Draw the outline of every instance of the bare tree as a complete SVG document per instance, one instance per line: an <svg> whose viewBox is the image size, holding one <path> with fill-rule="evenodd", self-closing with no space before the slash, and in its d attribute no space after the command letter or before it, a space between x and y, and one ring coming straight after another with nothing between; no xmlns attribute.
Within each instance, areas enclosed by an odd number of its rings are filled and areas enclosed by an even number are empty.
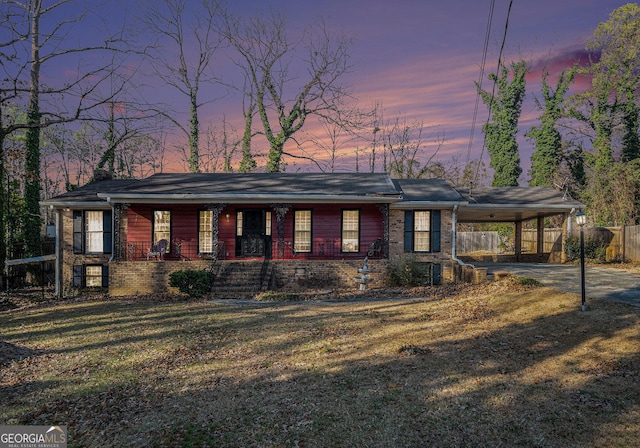
<svg viewBox="0 0 640 448"><path fill-rule="evenodd" d="M214 25L220 13L220 8L217 2L212 0L201 0L198 8L193 7L188 9L186 0L165 0L161 2L154 1L143 4L144 11L141 20L148 31L159 37L158 45L150 50L155 73L163 82L177 90L181 94L187 97L189 104L189 121L187 126L171 113L165 113L166 117L188 137L189 155L188 163L190 172L199 172L200 107L207 102L212 100L203 101L200 97L200 90L203 84L209 84L215 80L214 75L210 74L210 66L214 55L221 44L219 36ZM192 17L187 19L188 12L192 12ZM193 23L190 27L187 23Z"/></svg>
<svg viewBox="0 0 640 448"><path fill-rule="evenodd" d="M74 121L84 116L90 111L109 101L100 90L105 74L113 71L112 61L78 67L76 79L66 79L58 86L42 85L41 70L52 61L64 61L64 58L97 51L124 52L122 35L114 35L93 44L73 46L70 34L72 27L86 16L87 11L78 11L71 0L61 0L47 6L40 0L6 0L5 5L11 12L7 20L2 22L3 32L8 31L11 36L13 55L10 70L2 81L2 103L9 96L27 108L25 121L5 123L0 131L0 148L8 134L24 129L26 151L24 180L25 184L25 213L24 233L28 248L27 254L38 254L40 249L39 239L41 223L39 204L41 191L40 160L40 130L53 124ZM69 17L59 22L53 17ZM40 25L48 18L44 27Z"/></svg>
<svg viewBox="0 0 640 448"><path fill-rule="evenodd" d="M227 14L222 32L239 55L235 62L248 80L248 85L245 96L250 98L260 119L263 133L269 145L269 151L266 172L282 171L285 144L304 126L310 116L328 117L330 113L339 111L349 96L345 87L340 84L342 77L348 70L348 51L350 40L343 36L333 35L321 21L317 26L307 28L300 38L290 38L287 34L286 21L283 15L272 13L245 19L241 19ZM294 69L294 65L302 72L306 72L304 79ZM253 119L249 113L245 118ZM305 55L300 57L299 50Z"/></svg>
<svg viewBox="0 0 640 448"><path fill-rule="evenodd" d="M205 145L204 150L201 155L201 166L204 172L233 172L232 161L238 150L241 145L241 140L238 136L234 128L227 123L224 117L221 130L209 126L205 135Z"/></svg>
<svg viewBox="0 0 640 448"><path fill-rule="evenodd" d="M434 149L428 152L424 141L425 129L422 122L418 121L410 123L404 118L400 116L384 124L381 130L382 136L384 170L394 177L401 178L412 178L437 177L429 172L435 167L434 160L444 143L444 136L442 132L437 132L434 136Z"/></svg>

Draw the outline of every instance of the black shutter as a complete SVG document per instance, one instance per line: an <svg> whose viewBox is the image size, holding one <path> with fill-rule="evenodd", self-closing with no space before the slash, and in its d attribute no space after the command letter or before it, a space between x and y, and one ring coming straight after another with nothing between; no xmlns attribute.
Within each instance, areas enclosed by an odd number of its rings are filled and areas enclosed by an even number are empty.
<svg viewBox="0 0 640 448"><path fill-rule="evenodd" d="M79 210L73 210L73 254L81 254L83 251L83 212Z"/></svg>
<svg viewBox="0 0 640 448"><path fill-rule="evenodd" d="M413 252L413 242L414 220L414 214L412 210L405 210L404 231L404 252Z"/></svg>
<svg viewBox="0 0 640 448"><path fill-rule="evenodd" d="M83 283L84 265L73 265L72 268L73 272L72 283L73 287L78 288L79 288L83 287Z"/></svg>
<svg viewBox="0 0 640 448"><path fill-rule="evenodd" d="M109 266L107 265L103 265L102 268L102 287L104 288L108 288L109 272Z"/></svg>
<svg viewBox="0 0 640 448"><path fill-rule="evenodd" d="M432 269L432 279L433 285L440 285L441 283L441 274L442 268L441 264L433 264Z"/></svg>
<svg viewBox="0 0 640 448"><path fill-rule="evenodd" d="M433 210L431 213L431 249L432 252L441 252L441 210Z"/></svg>
<svg viewBox="0 0 640 448"><path fill-rule="evenodd" d="M112 253L112 211L103 211L103 253L108 254Z"/></svg>

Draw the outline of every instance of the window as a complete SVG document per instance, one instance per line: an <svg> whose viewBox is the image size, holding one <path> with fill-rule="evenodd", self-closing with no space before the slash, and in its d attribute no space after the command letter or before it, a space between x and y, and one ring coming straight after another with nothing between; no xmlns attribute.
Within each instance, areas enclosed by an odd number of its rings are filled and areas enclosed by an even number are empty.
<svg viewBox="0 0 640 448"><path fill-rule="evenodd" d="M86 252L91 253L103 253L103 212L99 211L87 211L85 214L86 247Z"/></svg>
<svg viewBox="0 0 640 448"><path fill-rule="evenodd" d="M426 252L430 251L430 211L414 211L414 251Z"/></svg>
<svg viewBox="0 0 640 448"><path fill-rule="evenodd" d="M165 240L170 243L171 239L171 211L167 210L154 210L153 215L153 245L157 244L161 240ZM168 243L166 251L168 253L170 249L171 245Z"/></svg>
<svg viewBox="0 0 640 448"><path fill-rule="evenodd" d="M86 265L85 268L85 287L102 287L102 265Z"/></svg>
<svg viewBox="0 0 640 448"><path fill-rule="evenodd" d="M213 249L213 211L209 210L200 210L199 213L198 236L199 246L199 253L212 253Z"/></svg>
<svg viewBox="0 0 640 448"><path fill-rule="evenodd" d="M111 211L87 211L75 210L73 213L73 253L78 254L86 253L89 254L108 254L112 252L112 232Z"/></svg>
<svg viewBox="0 0 640 448"><path fill-rule="evenodd" d="M236 236L240 236L239 237L243 235L243 211L238 211L236 217Z"/></svg>
<svg viewBox="0 0 640 448"><path fill-rule="evenodd" d="M360 210L342 210L342 227L341 250L343 252L352 252L356 253L359 252L360 226Z"/></svg>
<svg viewBox="0 0 640 448"><path fill-rule="evenodd" d="M294 213L294 252L311 252L311 243L312 239L311 232L311 210L296 210Z"/></svg>
<svg viewBox="0 0 640 448"><path fill-rule="evenodd" d="M265 235L267 236L271 236L272 234L271 211L266 211L265 214Z"/></svg>
<svg viewBox="0 0 640 448"><path fill-rule="evenodd" d="M405 210L404 235L404 247L406 252L440 252L440 225L441 215L440 210L433 210L429 211L423 210Z"/></svg>
<svg viewBox="0 0 640 448"><path fill-rule="evenodd" d="M108 288L108 266L104 265L73 265L73 286L78 288L89 287Z"/></svg>

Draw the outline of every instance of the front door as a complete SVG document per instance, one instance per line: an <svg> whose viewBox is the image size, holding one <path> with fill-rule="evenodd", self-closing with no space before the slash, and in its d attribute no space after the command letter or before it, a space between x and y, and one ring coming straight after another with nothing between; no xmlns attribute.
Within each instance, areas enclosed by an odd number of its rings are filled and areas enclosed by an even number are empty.
<svg viewBox="0 0 640 448"><path fill-rule="evenodd" d="M265 256L266 241L265 228L265 214L263 210L243 210L241 236L239 237L240 249L239 256L256 257L261 257Z"/></svg>

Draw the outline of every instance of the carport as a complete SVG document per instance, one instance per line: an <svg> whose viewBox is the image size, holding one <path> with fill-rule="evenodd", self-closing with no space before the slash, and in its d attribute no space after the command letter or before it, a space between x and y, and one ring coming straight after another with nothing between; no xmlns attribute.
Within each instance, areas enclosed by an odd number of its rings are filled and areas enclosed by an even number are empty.
<svg viewBox="0 0 640 448"><path fill-rule="evenodd" d="M454 209L452 227L454 232L453 239L453 258L457 261L455 238L458 223L515 223L515 249L513 257L504 257L492 261L535 262L563 262L567 260L564 249L566 241L572 230L572 217L576 211L584 208L584 204L572 199L568 194L556 190L550 187L481 187L471 190L457 189L465 200ZM544 253L544 234L545 218L562 214L562 249L560 254L554 254ZM537 223L537 254L523 254L522 247L522 235L523 223L535 219Z"/></svg>

